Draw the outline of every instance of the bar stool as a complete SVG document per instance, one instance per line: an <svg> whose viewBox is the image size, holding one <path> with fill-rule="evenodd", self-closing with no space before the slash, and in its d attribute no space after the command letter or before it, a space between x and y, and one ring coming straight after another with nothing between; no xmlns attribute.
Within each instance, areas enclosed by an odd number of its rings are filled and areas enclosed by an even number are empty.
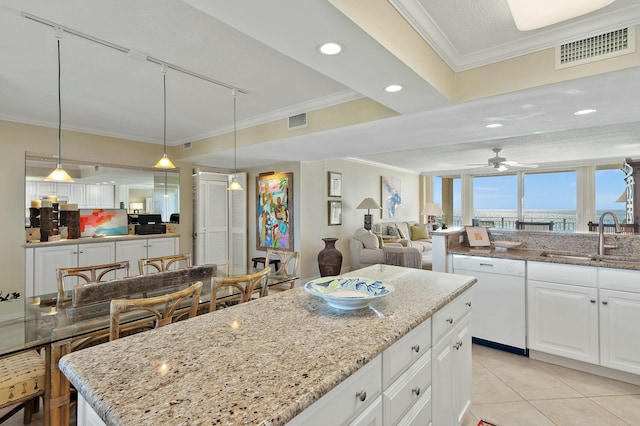
<svg viewBox="0 0 640 426"><path fill-rule="evenodd" d="M263 268L266 267L266 258L264 257L255 257L251 259L253 263L253 267L255 270L260 262L263 266ZM276 258L274 258L269 260L269 266L274 265L275 265L275 269L277 272L280 268L280 259Z"/></svg>
<svg viewBox="0 0 640 426"><path fill-rule="evenodd" d="M4 422L24 408L23 424L27 424L31 423L32 412L37 411L39 397L44 395L45 377L45 362L39 353L35 350L31 350L23 352L0 359L0 408L4 408L15 404L19 404L0 418L0 423Z"/></svg>

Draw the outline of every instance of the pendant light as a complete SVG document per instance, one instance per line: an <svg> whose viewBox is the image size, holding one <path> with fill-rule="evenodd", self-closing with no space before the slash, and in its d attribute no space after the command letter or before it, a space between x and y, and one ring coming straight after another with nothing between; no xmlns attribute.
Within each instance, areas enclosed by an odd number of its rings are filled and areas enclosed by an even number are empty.
<svg viewBox="0 0 640 426"><path fill-rule="evenodd" d="M156 163L154 167L158 168L167 169L174 169L175 167L172 161L168 158L167 154L166 139L166 80L167 64L162 64L161 71L163 75L163 104L164 108L163 123L163 144L164 148L163 155L160 160Z"/></svg>
<svg viewBox="0 0 640 426"><path fill-rule="evenodd" d="M56 169L49 174L44 180L49 181L74 182L69 174L62 168L61 161L61 84L61 71L60 48L60 41L63 32L61 28L56 28L57 46L58 70L58 152Z"/></svg>
<svg viewBox="0 0 640 426"><path fill-rule="evenodd" d="M233 103L233 111L234 127L233 131L234 147L234 172L233 177L227 189L228 190L243 190L243 188L237 180L237 124L236 109L237 93L236 89L232 89Z"/></svg>

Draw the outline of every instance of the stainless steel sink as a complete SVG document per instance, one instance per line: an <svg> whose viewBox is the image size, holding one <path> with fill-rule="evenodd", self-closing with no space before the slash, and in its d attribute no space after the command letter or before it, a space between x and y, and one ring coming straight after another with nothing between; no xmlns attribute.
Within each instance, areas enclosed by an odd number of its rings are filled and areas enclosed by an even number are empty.
<svg viewBox="0 0 640 426"><path fill-rule="evenodd" d="M542 257L563 259L574 260L591 261L598 260L596 256L591 256L569 255L543 252L541 255Z"/></svg>

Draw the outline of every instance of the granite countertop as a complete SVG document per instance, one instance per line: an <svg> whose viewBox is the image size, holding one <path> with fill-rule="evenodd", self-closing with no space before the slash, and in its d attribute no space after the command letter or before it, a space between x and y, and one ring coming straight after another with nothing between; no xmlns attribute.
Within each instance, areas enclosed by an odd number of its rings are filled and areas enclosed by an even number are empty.
<svg viewBox="0 0 640 426"><path fill-rule="evenodd" d="M629 257L625 256L588 256L575 253L564 252L560 252L552 250L535 250L519 248L503 249L493 247L479 248L474 248L460 246L449 248L449 253L456 254L488 257L542 262L566 264L634 270L640 270L640 258Z"/></svg>
<svg viewBox="0 0 640 426"><path fill-rule="evenodd" d="M147 332L134 335L67 355L60 362L61 370L107 424L122 425L193 424L224 424L281 425L287 422L475 283L472 277L382 265L374 265L345 275L379 279L394 285L397 290L390 295L374 301L369 308L355 311L340 311L328 306L324 300L311 296L302 288L297 288Z"/></svg>

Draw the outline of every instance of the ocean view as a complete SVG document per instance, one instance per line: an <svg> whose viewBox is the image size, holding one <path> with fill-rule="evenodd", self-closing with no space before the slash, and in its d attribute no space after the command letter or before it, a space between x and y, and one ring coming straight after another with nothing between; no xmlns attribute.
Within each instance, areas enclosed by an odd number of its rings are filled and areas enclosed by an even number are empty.
<svg viewBox="0 0 640 426"><path fill-rule="evenodd" d="M523 221L543 222L554 221L554 230L576 231L576 210L527 210L524 215ZM480 226L486 226L501 229L515 229L515 222L517 219L517 212L514 210L475 210L474 219L478 220ZM453 226L464 226L461 222L461 211L454 211ZM624 209L610 210L615 213L622 224L625 221L626 213ZM601 214L609 210L597 210L594 222L598 222ZM610 217L605 217L605 223L614 223Z"/></svg>

